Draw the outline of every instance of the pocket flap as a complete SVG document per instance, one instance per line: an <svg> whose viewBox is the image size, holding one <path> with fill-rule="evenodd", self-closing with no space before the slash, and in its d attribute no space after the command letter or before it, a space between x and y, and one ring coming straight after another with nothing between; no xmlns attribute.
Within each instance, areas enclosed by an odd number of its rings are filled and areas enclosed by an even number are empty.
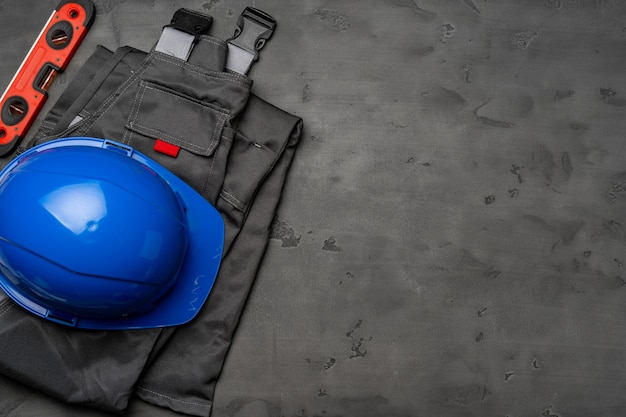
<svg viewBox="0 0 626 417"><path fill-rule="evenodd" d="M126 125L128 129L154 139L160 139L198 155L211 156L219 143L224 127L229 115L228 111L211 103L204 102L159 84L145 80L141 82Z"/></svg>

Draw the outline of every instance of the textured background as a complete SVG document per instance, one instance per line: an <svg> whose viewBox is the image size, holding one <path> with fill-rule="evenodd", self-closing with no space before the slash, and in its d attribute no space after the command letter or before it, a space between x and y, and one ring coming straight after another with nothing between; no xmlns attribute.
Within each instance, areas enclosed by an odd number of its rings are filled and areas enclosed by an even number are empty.
<svg viewBox="0 0 626 417"><path fill-rule="evenodd" d="M256 94L305 119L305 130L272 232L270 247L216 392L214 416L330 417L341 416L560 416L626 416L626 251L626 136L626 2L615 0L354 0L164 1L96 0L96 23L69 68L50 91L52 102L97 44L150 49L175 10L185 6L214 16L213 36L229 38L238 15L248 4L265 10L279 21L278 29L251 73ZM5 87L57 1L0 1L0 86ZM53 405L26 389L4 383L0 389L23 405L15 415L37 415Z"/></svg>

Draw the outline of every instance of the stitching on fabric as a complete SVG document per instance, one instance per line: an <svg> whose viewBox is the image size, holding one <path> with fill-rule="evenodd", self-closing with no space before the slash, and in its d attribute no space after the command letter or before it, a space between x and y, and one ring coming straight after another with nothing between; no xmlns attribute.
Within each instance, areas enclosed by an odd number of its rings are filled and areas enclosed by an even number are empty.
<svg viewBox="0 0 626 417"><path fill-rule="evenodd" d="M201 106L209 109L224 115L228 114L227 110L219 106L204 102L201 100L196 100L177 93L154 87L152 87L146 82L144 82L144 88L171 95L177 98L185 100L190 102L193 104Z"/></svg>
<svg viewBox="0 0 626 417"><path fill-rule="evenodd" d="M7 300L6 303L1 306L0 313L0 317L4 316L6 314L14 308L16 304L10 300Z"/></svg>
<svg viewBox="0 0 626 417"><path fill-rule="evenodd" d="M222 112L218 119L218 121L214 129L213 136L213 141L211 145L210 145L213 149L216 143L219 139L226 123L227 114L223 113ZM218 130L218 126L219 128L219 133Z"/></svg>
<svg viewBox="0 0 626 417"><path fill-rule="evenodd" d="M223 189L220 193L220 197L222 198L231 205L236 206L236 201L233 200L228 194L224 193L224 191Z"/></svg>
<svg viewBox="0 0 626 417"><path fill-rule="evenodd" d="M132 133L129 129L124 129L124 134L122 137L121 143L126 144L130 144L130 140Z"/></svg>
<svg viewBox="0 0 626 417"><path fill-rule="evenodd" d="M145 126L141 125L137 123L134 123L130 126L137 130L141 129L155 136L160 137L166 137L187 146L187 147L195 149L198 151L206 152L211 148L203 148L191 143L187 142L182 139L168 134L164 132L149 128ZM211 146L214 142L213 140Z"/></svg>
<svg viewBox="0 0 626 417"><path fill-rule="evenodd" d="M246 205L245 204L235 196L227 191L226 190L222 190L222 193L226 194L229 197L235 202L242 206L242 207Z"/></svg>
<svg viewBox="0 0 626 417"><path fill-rule="evenodd" d="M210 78L219 81L228 80L240 84L246 85L249 83L247 79L238 77L232 75L227 73L223 73L213 74L209 73L203 68L196 66L185 61L180 60L179 62L167 58L171 57L164 55L153 55L154 59L162 61L179 67L187 70L203 77Z"/></svg>
<svg viewBox="0 0 626 417"><path fill-rule="evenodd" d="M187 69L192 73L196 73L204 77L212 78L218 80L222 80L226 79L244 85L251 84L247 78L241 78L222 73L220 77L208 74L198 71L203 69L185 62L177 63L167 59L165 55L161 56L154 52L151 52L139 68L112 94L108 97L103 102L90 118L84 119L74 126L63 131L59 136L67 136L72 132L79 132L83 134L89 131L96 122L105 114L148 68L154 60L158 60L175 65L183 69ZM182 63L186 64L183 67Z"/></svg>
<svg viewBox="0 0 626 417"><path fill-rule="evenodd" d="M236 201L235 201L230 197L228 195L224 194L224 190L223 189L220 193L220 197L235 209L243 213L245 213L245 206L239 206Z"/></svg>
<svg viewBox="0 0 626 417"><path fill-rule="evenodd" d="M152 62L152 57L148 56L136 72L132 73L118 89L108 96L92 115L84 119L72 126L67 128L58 135L58 137L69 136L74 132L85 134L97 121L100 117L106 113L110 108L134 82L141 74L143 74ZM107 105L111 102L111 106Z"/></svg>
<svg viewBox="0 0 626 417"><path fill-rule="evenodd" d="M147 85L143 85L143 91L137 107L136 113L131 123L131 127L138 127L157 136L164 136L179 142L199 151L206 152L213 149L219 138L218 137L219 131L224 127L226 114L214 108L194 101L188 98L175 94L171 92L151 87ZM142 125L135 122L138 115L145 93L146 89L149 89L170 95L178 99L182 99L194 104L213 111L219 114L218 118L211 137L211 142L207 148L204 148L180 138ZM131 116L135 110L135 105L131 111Z"/></svg>
<svg viewBox="0 0 626 417"><path fill-rule="evenodd" d="M171 56L165 55L155 55L154 58L155 60L159 60L179 67L183 69L188 69L189 71L199 75L217 80L222 80L222 78L216 74L212 74L208 73L204 68L191 64L186 61L180 60L173 60ZM222 77L236 82L242 82L234 77L225 76Z"/></svg>
<svg viewBox="0 0 626 417"><path fill-rule="evenodd" d="M129 77L122 86L106 99L96 111L91 120L85 119L76 125L79 125L84 122L83 126L77 126L75 130L85 133L92 127L95 122L103 116L119 99L128 88L133 85L136 79L145 72L152 62L153 58L149 56L144 62L141 67L138 68L136 72Z"/></svg>
<svg viewBox="0 0 626 417"><path fill-rule="evenodd" d="M134 70L132 66L129 64L123 61L123 57L119 62L118 60L118 64L125 66L127 68L132 72Z"/></svg>
<svg viewBox="0 0 626 417"><path fill-rule="evenodd" d="M134 123L139 112L139 108L140 108L143 101L144 95L145 95L146 87L144 84L140 83L141 93L141 95L136 98L135 99L131 108L130 114L129 117L133 119L131 123Z"/></svg>
<svg viewBox="0 0 626 417"><path fill-rule="evenodd" d="M131 127L134 123L138 114L138 110L141 105L141 103L145 94L145 84L142 82L140 82L141 96L136 96L130 111L128 121L127 121ZM130 130L125 130L122 142L129 145L132 134Z"/></svg>
<svg viewBox="0 0 626 417"><path fill-rule="evenodd" d="M202 35L199 37L203 40L201 41L206 41L215 45L225 50L227 49L227 46L225 42L221 41L218 40L212 37L206 35Z"/></svg>
<svg viewBox="0 0 626 417"><path fill-rule="evenodd" d="M212 158L210 167L208 175L205 182L204 192L205 194L208 193L210 183L211 177L212 179L213 169L215 164L216 158L217 160L217 155L214 155Z"/></svg>
<svg viewBox="0 0 626 417"><path fill-rule="evenodd" d="M195 73L204 77L212 78L219 81L226 79L244 85L251 84L247 77L237 76L237 74L220 73L220 76L208 74L206 72L202 72L203 68L195 66L184 61L177 63L171 60L166 59L166 55L160 56L153 52L151 52L142 64L114 93L107 97L93 114L75 125L64 130L58 136L69 136L71 132L80 132L82 135L89 131L98 120L105 114L148 68L154 60L158 60L175 65L192 73Z"/></svg>
<svg viewBox="0 0 626 417"><path fill-rule="evenodd" d="M150 393L159 397L165 398L172 401L184 404L194 405L207 408L209 408L212 406L209 404L205 404L191 401L187 401L174 398L154 391L138 385L137 389L145 391Z"/></svg>
<svg viewBox="0 0 626 417"><path fill-rule="evenodd" d="M127 79L126 83L120 91L114 93L105 100L100 107L101 112L89 126L87 130L92 127L96 120L103 116L119 99L134 83L137 78L146 71L152 61L147 60L147 61L143 66L139 68L137 72ZM95 114L99 114L97 110Z"/></svg>

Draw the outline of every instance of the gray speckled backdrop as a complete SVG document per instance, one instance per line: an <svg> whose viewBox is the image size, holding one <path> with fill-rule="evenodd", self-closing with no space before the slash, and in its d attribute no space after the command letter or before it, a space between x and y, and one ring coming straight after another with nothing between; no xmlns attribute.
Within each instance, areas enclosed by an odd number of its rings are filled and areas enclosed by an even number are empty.
<svg viewBox="0 0 626 417"><path fill-rule="evenodd" d="M615 0L387 0L129 1L95 0L98 10L95 24L70 67L51 90L52 102L97 43L112 49L123 44L149 50L174 11L183 6L214 15L213 35L228 38L239 12L249 4L273 14L280 26L251 73L257 94L305 119L305 130L272 232L271 244L217 389L214 417L399 416L602 417L626 415L626 212L626 2ZM0 86L5 87L57 1L0 1ZM15 396L15 407L4 415L36 416L62 406L2 379L0 394ZM66 415L92 415L83 409Z"/></svg>

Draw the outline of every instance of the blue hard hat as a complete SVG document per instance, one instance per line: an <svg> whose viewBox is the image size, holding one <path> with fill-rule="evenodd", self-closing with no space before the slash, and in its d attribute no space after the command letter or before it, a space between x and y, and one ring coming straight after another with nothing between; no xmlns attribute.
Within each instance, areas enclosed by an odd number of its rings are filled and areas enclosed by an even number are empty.
<svg viewBox="0 0 626 417"><path fill-rule="evenodd" d="M128 146L102 139L80 137L55 140L35 147L18 156L0 172L0 288L18 304L40 317L73 327L95 329L137 329L178 325L188 322L196 315L208 296L217 274L223 250L224 224L219 212L187 184L162 166Z"/></svg>

